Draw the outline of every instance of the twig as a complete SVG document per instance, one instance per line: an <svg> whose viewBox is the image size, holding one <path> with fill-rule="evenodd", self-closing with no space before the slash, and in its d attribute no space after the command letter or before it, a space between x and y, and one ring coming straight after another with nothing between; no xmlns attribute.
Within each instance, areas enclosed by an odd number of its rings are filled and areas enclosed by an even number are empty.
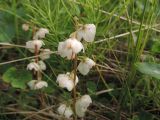
<svg viewBox="0 0 160 120"><path fill-rule="evenodd" d="M113 89L106 89L108 90L103 90L96 92L96 95L98 95L109 92L113 91Z"/></svg>
<svg viewBox="0 0 160 120"><path fill-rule="evenodd" d="M93 43L100 43L105 41L114 39L118 38L128 35L132 34L129 32L125 32L127 33L124 33L114 36L107 38L96 41ZM132 33L135 33L139 31L139 29L132 31ZM150 28L146 27L141 30L146 30ZM154 25L156 26L160 25L158 24L159 25Z"/></svg>
<svg viewBox="0 0 160 120"><path fill-rule="evenodd" d="M13 60L5 62L0 63L0 65L3 65L16 62L27 60L35 58L40 56L42 55L38 55L36 56L26 57L24 58ZM53 51L49 54L57 54L57 51ZM47 52L46 54L48 54ZM45 54L44 53L44 55L45 55Z"/></svg>

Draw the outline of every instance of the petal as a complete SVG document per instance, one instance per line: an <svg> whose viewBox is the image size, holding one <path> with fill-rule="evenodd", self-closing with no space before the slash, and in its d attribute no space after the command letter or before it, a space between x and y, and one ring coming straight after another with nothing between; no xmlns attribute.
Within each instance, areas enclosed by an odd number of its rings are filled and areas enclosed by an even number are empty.
<svg viewBox="0 0 160 120"><path fill-rule="evenodd" d="M92 104L92 101L89 95L84 95L79 99L77 100L75 105L76 107L76 114L80 117L84 117L85 113L87 109L90 104L91 102Z"/></svg>
<svg viewBox="0 0 160 120"><path fill-rule="evenodd" d="M71 54L72 50L71 52L66 49L66 47L65 42L59 42L58 49L58 53L59 53L61 57L65 57L70 54Z"/></svg>
<svg viewBox="0 0 160 120"><path fill-rule="evenodd" d="M33 43L33 41L30 41L26 42L26 48L28 48L30 52L34 53L35 49L35 47Z"/></svg>
<svg viewBox="0 0 160 120"><path fill-rule="evenodd" d="M84 30L83 39L88 42L92 42L94 40L96 32L96 26L93 24L87 24L83 27L86 28Z"/></svg>
<svg viewBox="0 0 160 120"><path fill-rule="evenodd" d="M33 37L33 39L45 38L45 35L49 33L49 30L45 28L40 28L35 34Z"/></svg>
<svg viewBox="0 0 160 120"><path fill-rule="evenodd" d="M34 90L34 87L37 81L38 80L32 80L27 83L27 84L31 90Z"/></svg>
<svg viewBox="0 0 160 120"><path fill-rule="evenodd" d="M38 49L39 50L42 46L43 44L44 46L44 42L41 40L33 40L34 48L36 44Z"/></svg>
<svg viewBox="0 0 160 120"><path fill-rule="evenodd" d="M57 81L56 81L59 85L61 88L65 88L69 91L71 91L73 89L74 85L74 84L73 80L68 76L70 76L70 72L68 75L68 73L66 74L59 74L57 78ZM78 78L76 75L76 85L78 82Z"/></svg>
<svg viewBox="0 0 160 120"><path fill-rule="evenodd" d="M83 49L84 49L84 48L81 42L76 39L72 39L71 47L73 51L73 52L77 54L78 53Z"/></svg>
<svg viewBox="0 0 160 120"><path fill-rule="evenodd" d="M90 70L89 66L85 63L84 62L80 62L80 63L77 68L82 75L87 75Z"/></svg>
<svg viewBox="0 0 160 120"><path fill-rule="evenodd" d="M41 70L46 70L46 65L43 61L39 61L38 63Z"/></svg>
<svg viewBox="0 0 160 120"><path fill-rule="evenodd" d="M45 49L41 52L40 53L40 58L43 60L49 59L50 57L51 52L50 49Z"/></svg>
<svg viewBox="0 0 160 120"><path fill-rule="evenodd" d="M34 89L42 89L44 87L48 87L48 83L44 81L38 81L35 85Z"/></svg>
<svg viewBox="0 0 160 120"><path fill-rule="evenodd" d="M40 70L40 66L36 63L34 62L32 62L27 65L27 70L32 70L39 71Z"/></svg>
<svg viewBox="0 0 160 120"><path fill-rule="evenodd" d="M80 29L76 31L76 36L77 40L81 41L83 37L84 33L84 32L81 27Z"/></svg>
<svg viewBox="0 0 160 120"><path fill-rule="evenodd" d="M69 119L71 117L73 113L72 109L71 108L66 106L65 104L61 104L58 108L58 110L57 110L60 115L64 115L65 117Z"/></svg>
<svg viewBox="0 0 160 120"><path fill-rule="evenodd" d="M91 68L97 64L92 60L93 59L87 58L86 57L85 62L89 67L90 68Z"/></svg>

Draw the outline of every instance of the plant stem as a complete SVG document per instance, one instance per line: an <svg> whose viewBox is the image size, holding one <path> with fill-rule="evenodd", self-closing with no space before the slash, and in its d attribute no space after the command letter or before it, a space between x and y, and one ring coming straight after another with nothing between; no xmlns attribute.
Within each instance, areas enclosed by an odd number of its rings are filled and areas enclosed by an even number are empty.
<svg viewBox="0 0 160 120"><path fill-rule="evenodd" d="M74 120L77 120L76 111L75 107L76 101L76 82L77 68L77 55L75 55L74 62L74 82L73 95L73 106L74 116Z"/></svg>
<svg viewBox="0 0 160 120"><path fill-rule="evenodd" d="M37 57L38 53L38 47L39 46L35 45L35 57L36 55L35 59L35 63L39 64L38 63L38 55ZM37 81L39 79L39 75L38 71L36 71L38 72L34 71L37 77Z"/></svg>
<svg viewBox="0 0 160 120"><path fill-rule="evenodd" d="M45 101L42 91L40 91L39 99L42 107L43 109L45 106ZM35 59L35 63L39 64L38 63L39 59L38 60L39 49L38 51L38 47L39 46L35 45L35 57L36 55ZM38 69L37 73L35 70L36 74L37 81L40 81L41 79L41 73Z"/></svg>

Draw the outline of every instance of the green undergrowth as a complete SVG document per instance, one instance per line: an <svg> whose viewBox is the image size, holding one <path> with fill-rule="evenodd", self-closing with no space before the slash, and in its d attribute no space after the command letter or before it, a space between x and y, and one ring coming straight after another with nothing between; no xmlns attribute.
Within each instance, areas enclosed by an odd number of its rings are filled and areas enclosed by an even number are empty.
<svg viewBox="0 0 160 120"><path fill-rule="evenodd" d="M100 66L96 67L86 76L80 76L80 81L78 89L79 93L87 93L91 95L94 102L90 109L95 115L88 113L87 114L86 120L100 119L105 118L112 120L126 119L127 120L159 120L160 116L160 56L159 57L160 49L159 35L160 5L159 0L22 0L0 0L0 42L9 42L13 44L24 45L26 41L31 40L32 31L24 32L21 27L22 24L29 22L34 26L48 28L50 33L44 40L46 48L50 48L53 51L57 51L58 43L68 38L71 32L75 30L73 18L76 16L81 24L92 23L96 24L97 30L96 37L94 42L85 44L85 55L95 60ZM30 60L28 60L2 65L0 64L0 86L6 86L4 87L0 87L0 95L5 97L0 97L0 120L9 120L14 118L16 114L12 115L1 114L7 111L5 107L9 107L10 104L15 104L18 109L27 111L32 110L30 107L39 109L39 102L36 98L37 91L30 91L25 84L30 78L31 74L25 72L26 66ZM54 110L57 107L58 101L67 100L72 97L68 92L59 88L56 83L56 76L60 73L64 73L71 70L73 62L65 60L56 54L52 54L50 59L46 61L47 65L47 70L44 74L44 78L43 79L49 82L49 88L43 90L47 95L47 106L55 105ZM0 49L0 63L17 59L32 56L29 52L23 48L14 47L12 48ZM17 119L22 119L25 115L18 114ZM100 92L108 89L112 89L111 91L98 94ZM17 77L18 71L21 71L22 76ZM16 84L17 80L21 80L22 84ZM27 79L21 79L24 73Z"/></svg>

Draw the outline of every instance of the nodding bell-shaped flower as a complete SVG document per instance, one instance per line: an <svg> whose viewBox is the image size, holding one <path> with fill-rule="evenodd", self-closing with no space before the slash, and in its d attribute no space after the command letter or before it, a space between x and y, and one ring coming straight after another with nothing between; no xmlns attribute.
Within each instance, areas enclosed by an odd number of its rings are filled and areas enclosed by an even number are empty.
<svg viewBox="0 0 160 120"><path fill-rule="evenodd" d="M51 52L50 49L44 49L44 50L40 52L40 58L43 60L49 59L50 57Z"/></svg>
<svg viewBox="0 0 160 120"><path fill-rule="evenodd" d="M73 113L73 112L70 106L68 108L65 104L61 104L58 108L57 110L60 115L64 115L64 117L69 119L72 115Z"/></svg>
<svg viewBox="0 0 160 120"><path fill-rule="evenodd" d="M74 74L72 73L67 72L66 74L59 74L57 78L57 81L56 81L59 85L61 88L65 88L69 91L71 91L74 87ZM75 85L77 85L77 84L79 80L77 76L76 75Z"/></svg>
<svg viewBox="0 0 160 120"><path fill-rule="evenodd" d="M49 30L45 28L40 28L35 34L33 37L33 39L40 39L38 38L42 39L40 38L45 38L45 35L49 33Z"/></svg>
<svg viewBox="0 0 160 120"><path fill-rule="evenodd" d="M46 70L46 66L44 62L42 61L38 61L38 63L34 62L35 60L34 59L32 60L33 62L29 63L27 66L27 70L33 70L37 71Z"/></svg>
<svg viewBox="0 0 160 120"><path fill-rule="evenodd" d="M28 31L29 29L29 24L22 24L22 28L24 31Z"/></svg>
<svg viewBox="0 0 160 120"><path fill-rule="evenodd" d="M33 62L29 63L27 66L27 70L31 70L40 71L40 68L38 64L39 63Z"/></svg>
<svg viewBox="0 0 160 120"><path fill-rule="evenodd" d="M37 45L37 49L39 52L39 49L43 46L41 45L45 45L43 41L41 40L34 40L26 42L26 48L28 48L30 52L34 53L35 52L35 48Z"/></svg>
<svg viewBox="0 0 160 120"><path fill-rule="evenodd" d="M41 70L46 70L46 64L42 61L38 61L39 66Z"/></svg>
<svg viewBox="0 0 160 120"><path fill-rule="evenodd" d="M97 64L93 61L93 60L89 58L85 58L84 60L80 62L77 68L82 75L87 75L91 68Z"/></svg>
<svg viewBox="0 0 160 120"><path fill-rule="evenodd" d="M31 90L35 90L45 88L43 87L48 87L48 83L44 81L32 80L27 83L27 84Z"/></svg>
<svg viewBox="0 0 160 120"><path fill-rule="evenodd" d="M83 39L88 42L92 42L94 40L96 32L96 26L93 24L86 24L81 27L76 31L77 35L78 36L76 36L78 40L79 40Z"/></svg>
<svg viewBox="0 0 160 120"><path fill-rule="evenodd" d="M87 110L87 109L92 102L91 97L88 95L84 95L79 99L77 100L75 105L76 113L78 117L84 117L85 113Z"/></svg>
<svg viewBox="0 0 160 120"><path fill-rule="evenodd" d="M58 53L59 53L61 57L67 57L67 59L70 59L68 60L73 59L75 58L75 54L77 54L83 49L84 52L84 48L81 42L74 38L70 38L64 41L65 42L60 42L58 46Z"/></svg>

